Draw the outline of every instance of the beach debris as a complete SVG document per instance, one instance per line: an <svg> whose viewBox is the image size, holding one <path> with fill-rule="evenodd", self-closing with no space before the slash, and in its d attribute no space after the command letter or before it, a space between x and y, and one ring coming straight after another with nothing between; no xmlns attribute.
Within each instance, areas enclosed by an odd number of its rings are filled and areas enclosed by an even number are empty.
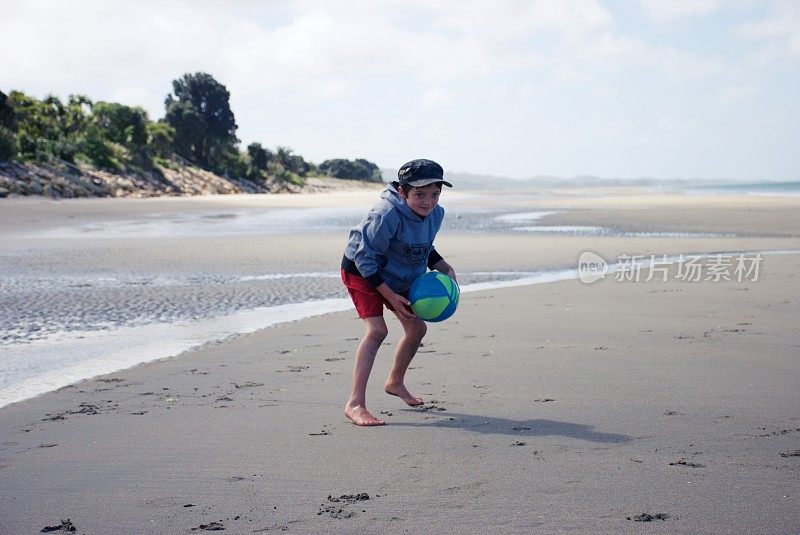
<svg viewBox="0 0 800 535"><path fill-rule="evenodd" d="M789 451L781 453L780 452L780 456L785 458L792 457L800 457L800 450L795 450L793 451Z"/></svg>
<svg viewBox="0 0 800 535"><path fill-rule="evenodd" d="M49 448L54 447L58 445L57 443L53 443L45 444L43 443L38 446L38 448Z"/></svg>
<svg viewBox="0 0 800 535"><path fill-rule="evenodd" d="M186 508L193 507L196 505L194 504L189 503L182 506L182 507Z"/></svg>
<svg viewBox="0 0 800 535"><path fill-rule="evenodd" d="M691 462L682 459L677 461L668 463L671 466L684 466L692 468L701 468L705 466L705 465L699 463Z"/></svg>
<svg viewBox="0 0 800 535"><path fill-rule="evenodd" d="M543 402L541 403L548 402L552 402L556 400L552 398L540 398L542 399L537 399L533 401L536 402Z"/></svg>
<svg viewBox="0 0 800 535"><path fill-rule="evenodd" d="M66 411L53 415L48 413L44 415L47 417L41 420L46 421L66 420L68 415L76 415L80 414L95 415L99 414L104 410L114 410L119 405L115 403L112 404L111 400L106 400L105 403L108 404L104 407L90 403L80 403L77 410Z"/></svg>
<svg viewBox="0 0 800 535"><path fill-rule="evenodd" d="M198 527L190 529L193 531L198 530L214 531L218 531L225 530L225 528L221 521L215 521L208 524L200 524Z"/></svg>
<svg viewBox="0 0 800 535"><path fill-rule="evenodd" d="M775 431L754 435L757 438L761 438L773 436L777 436L791 434L795 433L800 432L800 427L795 429L783 429L779 431ZM757 429L761 430L766 431L766 427L760 427Z"/></svg>
<svg viewBox="0 0 800 535"><path fill-rule="evenodd" d="M299 365L296 366L285 366L289 369L287 370L277 370L277 374L285 371L296 373L308 370L311 368L309 366Z"/></svg>
<svg viewBox="0 0 800 535"><path fill-rule="evenodd" d="M627 520L632 520L638 522L650 522L654 520L661 520L663 521L670 517L669 515L664 513L659 513L652 515L647 513L643 513L632 517L627 517Z"/></svg>
<svg viewBox="0 0 800 535"><path fill-rule="evenodd" d="M514 446L525 446L527 443L523 441L516 441L512 444L510 445Z"/></svg>
<svg viewBox="0 0 800 535"><path fill-rule="evenodd" d="M76 528L70 519L62 520L60 525L48 526L41 529L40 533L47 533L60 532L67 533L76 531Z"/></svg>
<svg viewBox="0 0 800 535"><path fill-rule="evenodd" d="M327 499L331 502L344 502L352 504L361 501L369 500L370 498L369 494L365 492L362 493L343 495L337 498L333 497L330 494Z"/></svg>
<svg viewBox="0 0 800 535"><path fill-rule="evenodd" d="M249 381L242 384L233 383L234 387L237 389L253 388L258 387L264 386L264 383L261 383Z"/></svg>
<svg viewBox="0 0 800 535"><path fill-rule="evenodd" d="M355 512L351 510L345 510L345 508L341 507L332 506L323 504L321 505L317 515L326 515L338 519L344 519L349 518L355 515Z"/></svg>
<svg viewBox="0 0 800 535"><path fill-rule="evenodd" d="M363 492L362 493L342 495L338 497L333 497L332 495L328 495L327 499L329 503L325 504L321 504L317 515L326 515L338 519L343 519L350 518L356 514L352 509L353 505L370 499L369 493Z"/></svg>

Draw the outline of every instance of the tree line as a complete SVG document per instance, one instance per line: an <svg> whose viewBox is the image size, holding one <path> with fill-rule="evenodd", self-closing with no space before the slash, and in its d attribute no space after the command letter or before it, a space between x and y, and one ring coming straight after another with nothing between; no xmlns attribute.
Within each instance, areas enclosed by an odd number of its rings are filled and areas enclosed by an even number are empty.
<svg viewBox="0 0 800 535"><path fill-rule="evenodd" d="M197 72L172 81L172 92L165 97L165 117L153 122L143 108L114 102L94 101L83 95L70 95L65 102L52 95L39 100L20 91L0 92L0 160L47 162L59 160L72 164L83 163L114 172L159 172L159 168L173 166L181 159L220 175L259 182L274 180L298 184L304 183L306 177L317 174L377 182L382 180L379 168L368 160L331 159L317 166L286 147L279 146L272 150L254 141L242 152L236 133L238 127L229 103L230 95L225 86L208 74Z"/></svg>

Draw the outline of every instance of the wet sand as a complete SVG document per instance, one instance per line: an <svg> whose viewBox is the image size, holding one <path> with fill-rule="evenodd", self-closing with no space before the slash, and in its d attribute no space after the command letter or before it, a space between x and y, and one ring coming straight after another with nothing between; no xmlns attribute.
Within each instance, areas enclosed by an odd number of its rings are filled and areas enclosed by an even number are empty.
<svg viewBox="0 0 800 535"><path fill-rule="evenodd" d="M226 532L441 533L491 531L510 533L596 532L601 533L786 533L800 531L800 360L799 255L764 256L757 281L617 281L610 277L592 284L570 281L465 294L456 317L432 327L408 375L408 387L427 401L423 408L411 408L380 391L398 335L395 323L377 360L368 392L368 407L388 423L383 428L356 428L341 414L350 383L354 349L363 328L353 312L337 313L270 328L174 357L83 382L0 409L0 533L32 533L69 519L80 533L175 533L225 528ZM572 225L625 221L629 228L740 233L736 238L656 238L443 234L437 246L459 270L528 269L574 265L581 250L592 250L611 260L615 255L784 249L800 247L799 200L750 198L690 200L659 195L636 199L623 193L584 212L565 212ZM340 241L318 236L260 236L262 245L281 243L287 252L313 251L299 268L288 255L262 255L281 269L329 269L341 253ZM251 256L234 248L202 256L199 242L192 252L216 268ZM177 270L190 263L183 254L162 252ZM562 202L575 208L586 199L575 197Z"/></svg>

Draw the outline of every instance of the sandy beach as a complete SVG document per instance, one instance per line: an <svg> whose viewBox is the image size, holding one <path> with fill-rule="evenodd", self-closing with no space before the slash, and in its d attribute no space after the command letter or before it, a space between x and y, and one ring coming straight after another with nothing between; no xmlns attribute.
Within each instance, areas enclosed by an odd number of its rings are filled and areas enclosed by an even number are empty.
<svg viewBox="0 0 800 535"><path fill-rule="evenodd" d="M465 292L456 316L431 328L407 378L409 389L427 402L414 409L381 391L400 326L390 320L390 336L376 361L368 391L368 407L388 423L380 428L356 428L343 415L361 323L353 309L275 325L173 356L82 381L0 408L0 533L35 533L68 520L78 533L288 532L293 533L795 533L800 529L800 197L690 195L623 189L534 192L528 195L469 193L443 197L449 220L436 245L468 284L500 284L487 290ZM336 272L346 236L339 227L373 204L375 190L295 196L234 196L182 199L47 201L17 198L0 202L0 265L14 282L0 304L9 326L0 352L46 341L76 322L99 329L95 311L122 309L107 332L110 346L118 326L182 320L285 302L284 290L264 283L266 274ZM577 268L579 254L590 251L612 264L625 256L702 255L700 280L680 280L681 260L673 260L648 281L647 268L637 280L612 273L591 284L576 279L512 286L501 272L536 273ZM87 288L84 294L40 290L87 273L119 278L123 283ZM345 297L336 278L312 279L292 287L304 299ZM522 220L517 230L478 229L484 208L490 205L506 220ZM158 235L164 221L197 231ZM759 252L758 271L736 275L736 259L752 267ZM224 230L225 221L242 222L247 231ZM189 273L203 284L172 283ZM727 277L713 277L724 258ZM553 227L550 231L520 229L524 225ZM323 215L329 226L313 230ZM550 212L541 218L520 214ZM37 331L23 327L40 321Z"/></svg>

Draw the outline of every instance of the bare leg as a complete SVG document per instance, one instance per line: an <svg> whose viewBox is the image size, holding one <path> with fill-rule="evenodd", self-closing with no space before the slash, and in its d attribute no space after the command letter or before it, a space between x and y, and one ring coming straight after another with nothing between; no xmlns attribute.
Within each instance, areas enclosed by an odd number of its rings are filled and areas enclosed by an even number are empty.
<svg viewBox="0 0 800 535"><path fill-rule="evenodd" d="M399 397L410 406L417 406L425 403L422 399L411 394L404 385L405 374L419 347L427 331L427 326L425 322L417 317L412 320L405 320L397 316L404 329L404 334L396 349L393 365L384 387L386 392Z"/></svg>
<svg viewBox="0 0 800 535"><path fill-rule="evenodd" d="M384 425L385 421L375 418L366 408L366 387L377 352L389 332L382 316L364 318L366 332L356 351L356 356L354 368L352 391L345 407L345 415L357 425L362 426L369 426Z"/></svg>

